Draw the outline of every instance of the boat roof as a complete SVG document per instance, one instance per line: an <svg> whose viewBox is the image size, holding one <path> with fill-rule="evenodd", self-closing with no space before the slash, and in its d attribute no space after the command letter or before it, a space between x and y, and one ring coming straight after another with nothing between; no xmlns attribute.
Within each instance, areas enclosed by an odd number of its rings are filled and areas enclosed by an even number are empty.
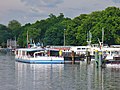
<svg viewBox="0 0 120 90"><path fill-rule="evenodd" d="M29 51L27 52L31 51L35 51L42 50L46 50L42 48L20 48L15 50L22 51Z"/></svg>
<svg viewBox="0 0 120 90"><path fill-rule="evenodd" d="M45 50L56 51L60 51L58 49L48 48L20 48L15 50L21 51L25 51L30 52L35 51L39 51L42 50L40 51Z"/></svg>
<svg viewBox="0 0 120 90"><path fill-rule="evenodd" d="M61 51L59 49L51 48L46 48L46 50L55 51Z"/></svg>

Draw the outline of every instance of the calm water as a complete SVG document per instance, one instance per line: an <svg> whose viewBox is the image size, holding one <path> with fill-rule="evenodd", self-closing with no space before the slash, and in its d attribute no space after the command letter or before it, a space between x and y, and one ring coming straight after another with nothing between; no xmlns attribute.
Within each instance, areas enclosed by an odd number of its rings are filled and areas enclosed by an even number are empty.
<svg viewBox="0 0 120 90"><path fill-rule="evenodd" d="M82 62L83 63L73 65L71 64L59 64L61 65L55 64L32 64L21 63L15 62L14 57L10 54L0 54L0 90L120 90L120 67L108 67L104 69L97 69L93 64L89 65L86 65L86 64Z"/></svg>

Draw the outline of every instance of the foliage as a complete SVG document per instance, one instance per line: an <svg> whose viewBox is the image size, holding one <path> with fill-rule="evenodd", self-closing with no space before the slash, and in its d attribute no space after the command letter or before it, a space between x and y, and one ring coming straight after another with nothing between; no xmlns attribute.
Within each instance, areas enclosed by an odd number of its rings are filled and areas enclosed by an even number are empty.
<svg viewBox="0 0 120 90"><path fill-rule="evenodd" d="M10 39L11 35L10 30L5 26L0 24L0 46L5 47L7 42L7 39Z"/></svg>
<svg viewBox="0 0 120 90"><path fill-rule="evenodd" d="M11 31L11 35L12 37L10 38L14 39L16 37L17 39L21 31L20 27L21 29L21 24L16 20L11 20L10 22L9 20L8 27Z"/></svg>
<svg viewBox="0 0 120 90"><path fill-rule="evenodd" d="M104 29L104 43L111 45L112 44L120 44L120 9L116 7L109 7L104 10L100 11L96 11L89 14L82 14L72 19L65 17L64 17L63 13L59 13L61 14L57 16L53 15L55 14L51 14L50 13L49 18L42 20L34 22L36 23L31 24L29 23L23 26L17 21L15 20L10 21L7 27L3 25L0 25L0 34L1 32L0 41L0 45L4 45L5 44L7 39L16 37L19 45L22 47L24 47L26 46L27 38L27 33L28 31L29 41L29 42L34 40L35 43L40 42L40 43L44 43L44 45L63 45L64 41L64 34L65 36L65 44L68 45L87 45L87 33L90 31L92 34L92 43L98 43L98 38L99 38L101 42L102 38L102 29ZM4 37L5 36L7 37Z"/></svg>

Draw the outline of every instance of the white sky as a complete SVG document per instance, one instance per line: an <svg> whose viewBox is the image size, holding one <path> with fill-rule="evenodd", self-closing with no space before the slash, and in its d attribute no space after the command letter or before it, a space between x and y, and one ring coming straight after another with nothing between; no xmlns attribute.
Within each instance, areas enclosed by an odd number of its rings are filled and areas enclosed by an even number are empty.
<svg viewBox="0 0 120 90"><path fill-rule="evenodd" d="M111 6L113 6L120 7L120 0L1 0L0 5L0 24L2 24L7 25L9 22L10 21L14 19L14 20L18 20L23 25L27 23L34 23L35 21L47 18L50 13L53 13L55 15L59 15L59 13L63 13L65 16L66 17L75 18L73 17L79 16L79 15L84 13L85 14L93 12L91 11L103 10L108 7Z"/></svg>

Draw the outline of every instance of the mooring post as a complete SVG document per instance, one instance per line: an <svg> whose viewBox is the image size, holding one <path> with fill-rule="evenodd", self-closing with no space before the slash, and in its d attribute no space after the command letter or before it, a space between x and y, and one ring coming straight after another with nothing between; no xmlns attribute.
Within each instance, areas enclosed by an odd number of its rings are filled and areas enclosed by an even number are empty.
<svg viewBox="0 0 120 90"><path fill-rule="evenodd" d="M73 50L71 55L72 59L72 64L75 64L75 55Z"/></svg>
<svg viewBox="0 0 120 90"><path fill-rule="evenodd" d="M95 63L97 64L95 64L98 68L98 50L95 50Z"/></svg>
<svg viewBox="0 0 120 90"><path fill-rule="evenodd" d="M90 52L88 51L87 50L86 56L87 64L90 64L91 58Z"/></svg>
<svg viewBox="0 0 120 90"><path fill-rule="evenodd" d="M99 51L99 67L103 66L102 65L102 51Z"/></svg>

